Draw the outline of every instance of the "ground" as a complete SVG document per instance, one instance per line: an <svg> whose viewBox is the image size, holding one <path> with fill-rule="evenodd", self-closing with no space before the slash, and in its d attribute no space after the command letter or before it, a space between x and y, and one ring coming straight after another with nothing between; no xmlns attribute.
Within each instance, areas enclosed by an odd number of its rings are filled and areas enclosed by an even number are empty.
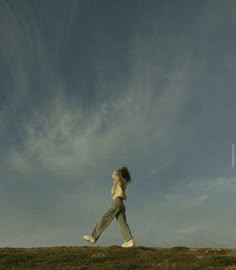
<svg viewBox="0 0 236 270"><path fill-rule="evenodd" d="M74 246L70 247L63 247L35 248L0 248L0 269L14 270L41 269L60 269L65 270L69 269L78 270L129 270L146 269L150 270L155 269L177 269L182 270L187 269L208 270L212 269L217 270L223 269L230 270L236 270L236 249L198 248L176 247L171 248L145 247L140 247L125 249L117 246L103 247L96 246L96 247L85 246L79 247Z"/></svg>

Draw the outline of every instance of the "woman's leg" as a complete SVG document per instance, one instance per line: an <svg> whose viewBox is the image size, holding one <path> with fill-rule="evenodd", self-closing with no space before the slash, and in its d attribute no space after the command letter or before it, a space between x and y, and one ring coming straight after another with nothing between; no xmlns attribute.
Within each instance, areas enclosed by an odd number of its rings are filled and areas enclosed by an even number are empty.
<svg viewBox="0 0 236 270"><path fill-rule="evenodd" d="M100 236L107 227L111 222L116 215L121 211L122 204L121 203L122 200L120 198L116 198L112 203L110 206L103 215L101 219L97 222L93 230L92 235L94 238L96 242Z"/></svg>
<svg viewBox="0 0 236 270"><path fill-rule="evenodd" d="M123 203L123 206L120 212L116 215L116 219L119 225L120 230L123 238L125 243L127 241L134 238L133 237L132 235L129 227L126 220L125 210L125 206Z"/></svg>

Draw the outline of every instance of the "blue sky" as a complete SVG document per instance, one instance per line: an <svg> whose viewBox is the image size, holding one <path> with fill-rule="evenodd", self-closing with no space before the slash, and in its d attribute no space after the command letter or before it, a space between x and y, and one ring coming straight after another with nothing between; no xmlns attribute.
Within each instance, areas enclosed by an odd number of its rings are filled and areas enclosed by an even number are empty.
<svg viewBox="0 0 236 270"><path fill-rule="evenodd" d="M235 82L236 59L235 46L236 4L234 0L218 1L170 1L135 0L131 1L91 0L50 1L34 0L0 0L0 185L0 246L25 246L86 245L82 238L83 234L91 232L94 225L111 201L112 171L124 165L130 168L132 181L127 190L127 219L137 245L170 247L179 245L197 247L235 247L236 236L235 229L236 217L235 212L236 170L232 165L232 145L236 143L235 112ZM115 220L101 237L97 245L119 245L122 240Z"/></svg>

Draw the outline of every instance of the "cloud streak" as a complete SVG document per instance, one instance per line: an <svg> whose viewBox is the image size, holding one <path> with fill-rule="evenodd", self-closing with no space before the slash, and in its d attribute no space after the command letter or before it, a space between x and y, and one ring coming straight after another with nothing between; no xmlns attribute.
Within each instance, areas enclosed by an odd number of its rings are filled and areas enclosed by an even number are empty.
<svg viewBox="0 0 236 270"><path fill-rule="evenodd" d="M174 124L185 102L187 69L188 59L180 71L178 66L178 74L174 71L163 94L156 98L153 89L143 89L138 86L140 82L134 81L129 84L126 91L121 96L109 97L97 110L86 114L78 104L71 102L67 102L65 96L59 94L55 97L44 111L35 111L31 117L31 121L23 127L24 137L23 146L18 149L13 149L8 156L8 160L14 169L18 170L23 173L34 172L36 168L40 169L44 168L48 170L64 172L68 171L76 173L84 167L96 165L96 160L105 158L112 155L112 153L124 153L128 149L123 145L129 145L129 149L140 154L143 148L153 145L165 145L171 141L175 135L172 131L176 128ZM56 84L61 84L59 79Z"/></svg>

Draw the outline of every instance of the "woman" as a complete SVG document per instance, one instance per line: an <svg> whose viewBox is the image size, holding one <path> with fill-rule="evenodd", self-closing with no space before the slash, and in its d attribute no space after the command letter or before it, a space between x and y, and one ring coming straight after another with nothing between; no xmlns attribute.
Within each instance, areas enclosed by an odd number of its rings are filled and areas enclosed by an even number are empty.
<svg viewBox="0 0 236 270"><path fill-rule="evenodd" d="M123 167L120 169L112 172L113 184L111 192L112 198L113 201L110 206L95 226L91 235L84 235L84 239L92 243L95 243L103 232L115 217L119 225L122 236L124 240L122 247L126 248L130 247L134 247L135 245L132 235L126 220L125 210L125 206L123 202L126 198L126 194L125 192L127 184L131 181L130 173L127 167Z"/></svg>

